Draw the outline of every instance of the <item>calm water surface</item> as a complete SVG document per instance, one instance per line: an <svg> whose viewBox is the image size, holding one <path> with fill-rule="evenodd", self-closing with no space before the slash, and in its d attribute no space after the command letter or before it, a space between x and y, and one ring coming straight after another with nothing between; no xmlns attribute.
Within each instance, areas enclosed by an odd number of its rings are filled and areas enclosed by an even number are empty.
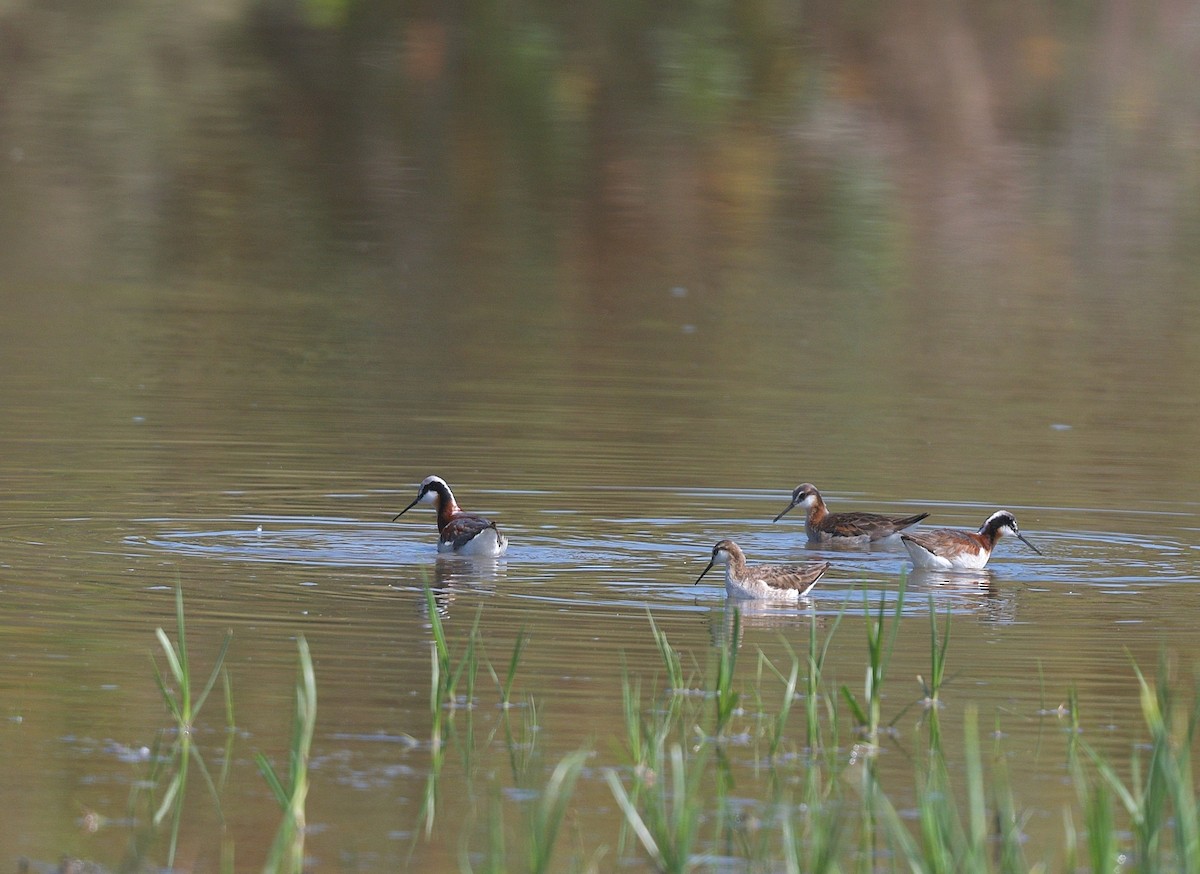
<svg viewBox="0 0 1200 874"><path fill-rule="evenodd" d="M983 731L997 733L1035 860L1059 857L1063 808L1078 802L1065 767L1070 722L1055 712L1077 690L1082 736L1123 768L1144 736L1132 662L1151 672L1163 657L1181 694L1192 688L1200 502L1200 290L1195 281L1194 177L1178 172L1195 108L1168 101L1171 81L1140 89L1183 115L1109 116L1108 85L1033 65L1028 94L998 93L989 143L962 142L912 105L919 76L893 55L858 59L829 34L828 58L776 71L785 81L716 106L687 91L695 117L679 120L670 75L657 99L574 56L552 59L554 107L543 155L463 96L489 74L436 51L440 33L470 59L455 21L404 23L403 70L363 32L355 114L333 96L307 93L298 48L249 12L244 30L213 9L193 26L205 51L167 64L180 35L154 29L165 68L134 64L115 24L88 41L143 103L121 110L46 54L22 55L7 112L4 278L0 280L0 473L2 477L0 659L0 865L78 856L113 870L162 870L169 829L153 824L156 745L171 738L151 659L162 660L154 629L174 630L174 587L184 591L193 674L204 676L229 628L234 731L228 731L218 688L194 735L218 791L193 778L185 795L176 870L259 870L280 816L253 757L285 758L301 634L314 652L319 700L305 846L311 871L455 870L484 844L489 815L502 816L512 846L554 763L574 749L591 749L560 842L560 866L652 870L636 847L617 848L621 818L601 771L623 765L622 676L638 676L647 701L667 691L649 617L666 633L698 688L734 625L718 577L693 586L717 539L733 537L755 562L828 558L835 565L806 602L750 607L741 618L738 683L778 699L775 680L758 681L760 652L775 663L832 632L826 680L860 690L867 652L863 608L906 593L883 705L896 730L877 760L897 806L908 810L924 732L918 676L929 676L930 610L952 627L943 721L951 763L961 765L963 713L977 707ZM807 547L797 513L771 523L799 481L816 482L834 509L930 512L929 524L975 528L997 507L1012 509L1043 557L1006 540L985 571L969 575L912 574L899 546L850 551ZM431 764L429 585L456 653L477 622L486 657L502 677L518 636L527 635L509 711L482 669L474 707L456 712L430 833L421 817ZM439 558L428 507L391 521L430 472L445 476L465 508L495 517L513 542L507 557L483 563ZM747 821L767 810L762 758L750 742L729 750L734 799ZM76 19L31 13L5 30L37 45L80 31ZM1028 52L1102 51L1099 33L1056 33L1049 49L1026 33ZM1162 124L1151 155L1123 152L1122 123ZM1075 83L1074 99L1038 114L1039 76ZM417 105L390 106L389 74L425 84ZM138 89L143 81L192 83L181 104ZM706 845L711 869L743 870L729 846ZM802 717L793 711L786 747L804 749ZM927 138L939 175L905 143ZM1083 147L1097 131L1112 139L1100 155ZM802 81L803 107L776 99ZM378 105L401 132L376 130ZM1119 21L1096 26L1120 43Z"/></svg>
<svg viewBox="0 0 1200 874"><path fill-rule="evenodd" d="M252 859L278 819L252 755L280 756L286 744L299 633L315 654L320 700L307 850L319 869L392 870L407 864L450 868L479 814L472 794L491 781L503 790L513 822L544 775L519 777L485 741L504 725L492 680L484 672L472 724L486 776L465 771L456 753L443 769L436 825L428 841L420 833L421 802L429 772L429 623L421 587L431 584L450 637L460 646L478 621L488 657L502 674L519 632L530 637L518 670L516 726L532 719L542 768L582 745L594 750L571 813L579 853L615 843L620 820L599 770L621 762L621 678L625 666L651 691L663 688L661 661L649 633L649 610L701 683L716 646L731 630L731 616L718 585L692 585L716 539L733 536L755 561L830 559L835 566L807 603L750 609L743 618L741 676L752 687L759 650L784 664L784 642L803 649L813 622L824 636L839 615L827 677L859 689L865 661L864 602L893 601L903 579L908 589L885 704L899 732L880 758L886 780L908 788L920 739L917 675L929 675L929 608L953 618L944 721L955 751L964 706L978 706L986 730L999 729L1021 803L1031 810L1031 852L1060 844L1060 809L1075 797L1064 775L1066 724L1053 711L1076 688L1087 739L1122 763L1142 736L1131 658L1150 669L1165 652L1185 687L1199 636L1189 615L1196 581L1196 507L1170 478L1191 446L1169 428L1144 431L1143 453L1126 461L1114 447L1128 438L1094 426L998 415L993 443L972 443L980 410L969 391L935 433L892 412L881 426L865 407L859 425L879 441L871 454L808 431L806 409L847 407L842 391L813 382L792 405L776 405L787 357L766 381L716 380L705 361L728 338L707 330L623 349L620 367L604 352L576 351L577 363L553 373L558 390L523 373L482 375L447 392L428 387L439 334L402 342L404 360L387 369L378 349L348 360L286 361L303 326L286 324L295 296L243 312L212 383L182 375L211 367L177 348L177 319L200 337L228 328L224 314L197 317L177 291L155 293L160 318L139 326L137 293L112 288L82 306L91 333L70 334L80 346L25 342L36 322L12 333L5 389L22 415L9 417L5 438L11 521L5 526L4 764L9 780L4 845L36 859L63 853L120 863L152 828L130 801L148 772L145 757L168 720L153 680L154 628L173 628L173 586L184 586L195 671L202 674L228 627L237 730L228 744L220 702L208 704L197 734L213 769L230 762L220 813L203 787L191 789L178 857L200 871L219 868L218 834ZM825 483L834 509L928 510L939 524L974 528L997 505L1011 508L1044 557L1006 540L984 572L962 576L910 574L899 547L852 551L806 547L800 517L771 524L799 478ZM423 507L392 523L423 475L443 473L468 508L495 516L513 541L507 557L484 562L437 558L432 513ZM755 756L733 757L750 806L756 797ZM1015 359L998 365L1009 385L1036 378ZM131 324L122 355L104 360L98 351ZM637 372L684 370L691 359L697 374L663 381ZM460 339L470 326L448 320L442 331ZM338 303L325 318L357 318ZM970 487L992 500L956 500ZM328 342L317 327L305 345Z"/></svg>

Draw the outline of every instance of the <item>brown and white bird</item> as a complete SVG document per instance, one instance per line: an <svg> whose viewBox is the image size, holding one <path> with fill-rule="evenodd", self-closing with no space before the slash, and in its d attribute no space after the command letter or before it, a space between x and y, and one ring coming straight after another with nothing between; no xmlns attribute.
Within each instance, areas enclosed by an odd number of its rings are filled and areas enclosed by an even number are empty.
<svg viewBox="0 0 1200 874"><path fill-rule="evenodd" d="M803 507L805 511L805 528L809 542L836 545L863 545L890 537L916 524L928 516L928 512L906 516L895 516L862 512L848 512L830 513L820 493L815 486L807 482L795 487L790 504L774 518L776 522L795 507Z"/></svg>
<svg viewBox="0 0 1200 874"><path fill-rule="evenodd" d="M495 523L481 516L467 513L459 507L448 484L439 476L428 476L420 484L417 496L408 506L393 518L393 522L418 503L433 503L436 509L439 538L437 547L439 552L481 556L500 556L505 552L509 540L500 533Z"/></svg>
<svg viewBox="0 0 1200 874"><path fill-rule="evenodd" d="M725 589L730 598L747 599L796 600L810 591L818 580L831 566L827 561L802 565L747 565L744 554L737 544L728 539L723 539L714 546L709 564L696 580L696 584L717 564L725 564Z"/></svg>
<svg viewBox="0 0 1200 874"><path fill-rule="evenodd" d="M962 570L981 569L986 565L996 544L1004 535L1013 534L1038 554L1042 554L1019 530L1015 516L1007 510L1000 510L991 514L977 532L954 529L932 529L902 534L901 539L917 569L949 569Z"/></svg>

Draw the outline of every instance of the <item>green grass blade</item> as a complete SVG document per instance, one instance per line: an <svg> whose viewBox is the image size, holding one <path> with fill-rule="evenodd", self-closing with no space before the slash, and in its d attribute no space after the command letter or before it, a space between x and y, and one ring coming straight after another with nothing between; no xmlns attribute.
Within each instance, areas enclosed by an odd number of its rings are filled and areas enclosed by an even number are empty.
<svg viewBox="0 0 1200 874"><path fill-rule="evenodd" d="M589 754L585 749L566 755L555 767L533 814L530 869L533 874L544 874L551 870L550 864L558 833L572 795L575 783Z"/></svg>
<svg viewBox="0 0 1200 874"><path fill-rule="evenodd" d="M840 690L842 696L850 708L857 725L864 727L868 726L868 719L866 714L853 694L846 685L841 685Z"/></svg>
<svg viewBox="0 0 1200 874"><path fill-rule="evenodd" d="M664 859L658 845L646 824L643 818L630 798L620 780L612 769L605 769L604 776L612 793L626 820L651 858L660 869L664 869Z"/></svg>
<svg viewBox="0 0 1200 874"><path fill-rule="evenodd" d="M501 691L501 702L506 708L511 700L511 691L519 663L530 637L523 626L519 631L514 645L505 679Z"/></svg>
<svg viewBox="0 0 1200 874"><path fill-rule="evenodd" d="M647 609L647 616L650 623L652 635L658 648L666 669L671 691L676 692L682 691L685 686L683 675L681 659L679 655L671 646L664 632L659 629L655 622L652 614Z"/></svg>
<svg viewBox="0 0 1200 874"><path fill-rule="evenodd" d="M626 738L631 759L635 766L644 764L647 753L646 744L646 734L643 728L641 702L641 689L640 680L631 680L627 667L622 663L622 699Z"/></svg>
<svg viewBox="0 0 1200 874"><path fill-rule="evenodd" d="M795 701L800 665L799 659L793 654L792 669L784 688L783 700L776 718L774 736L769 748L769 754L773 758L777 755L791 711Z"/></svg>
<svg viewBox="0 0 1200 874"><path fill-rule="evenodd" d="M441 665L443 675L448 677L450 673L450 661L449 649L435 597L431 588L426 583L424 590L431 630L437 657Z"/></svg>
<svg viewBox="0 0 1200 874"><path fill-rule="evenodd" d="M176 683L182 687L187 680L181 658L174 646L162 628L157 628L156 633L166 657L171 674Z"/></svg>
<svg viewBox="0 0 1200 874"><path fill-rule="evenodd" d="M1138 800L1130 790L1122 781L1113 767L1085 742L1080 741L1079 746L1092 761L1100 775L1116 795L1127 813L1136 824L1141 818L1141 805Z"/></svg>
<svg viewBox="0 0 1200 874"><path fill-rule="evenodd" d="M184 617L184 603L181 583L176 585L176 613L179 662L181 670L180 677L188 677L188 661L186 641L186 633Z"/></svg>
<svg viewBox="0 0 1200 874"><path fill-rule="evenodd" d="M193 715L198 714L209 694L214 687L222 671L224 661L234 633L230 629L225 635L209 678L200 694L193 703Z"/></svg>
<svg viewBox="0 0 1200 874"><path fill-rule="evenodd" d="M966 765L969 820L969 852L977 865L986 865L988 838L988 824L982 768L982 759L979 742L977 709L972 705L967 707L964 713L964 754Z"/></svg>
<svg viewBox="0 0 1200 874"><path fill-rule="evenodd" d="M222 670L222 676L227 730L231 732L236 729L236 723L234 713L234 707L232 683L228 670Z"/></svg>
<svg viewBox="0 0 1200 874"><path fill-rule="evenodd" d="M223 829L225 825L225 820L220 801L220 794L197 747L193 745L190 749L191 756L195 763L211 796Z"/></svg>
<svg viewBox="0 0 1200 874"><path fill-rule="evenodd" d="M161 672L156 661L152 660L152 664L156 682L165 704L172 717L179 725L183 725L183 716L177 698L171 689L167 686L166 681Z"/></svg>
<svg viewBox="0 0 1200 874"><path fill-rule="evenodd" d="M283 808L284 813L263 869L266 874L300 874L304 866L304 847L306 816L305 807L308 788L308 764L316 716L316 694L315 675L310 651L305 637L301 635L298 639L300 677L296 686L296 697L291 748L289 752L290 771L286 788L265 759L258 758L260 770Z"/></svg>
<svg viewBox="0 0 1200 874"><path fill-rule="evenodd" d="M176 771L171 780L161 802L154 815L153 821L156 826L161 824L167 815L172 810L186 779L186 766L181 766L180 770Z"/></svg>
<svg viewBox="0 0 1200 874"><path fill-rule="evenodd" d="M289 803L289 792L283 785L268 758L261 752L256 752L254 758L259 770L272 793L282 809L286 810Z"/></svg>

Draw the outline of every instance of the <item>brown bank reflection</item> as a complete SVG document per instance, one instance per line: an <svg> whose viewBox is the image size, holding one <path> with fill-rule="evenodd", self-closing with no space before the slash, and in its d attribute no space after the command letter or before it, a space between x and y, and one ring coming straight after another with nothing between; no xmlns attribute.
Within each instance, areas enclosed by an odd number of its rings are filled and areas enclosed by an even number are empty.
<svg viewBox="0 0 1200 874"><path fill-rule="evenodd" d="M1195 178L1175 172L1197 147L1197 106L1184 99L1196 68L1171 3L1079 16L1065 9L998 17L922 1L904 12L883 5L851 13L835 2L798 7L720 3L678 9L651 2L557 9L526 4L502 16L483 7L245 0L234 4L192 3L164 22L150 3L126 3L127 14L111 18L33 6L3 13L6 154L0 170L5 268L49 268L57 274L171 278L186 274L290 277L327 266L330 249L406 270L456 250L467 277L483 278L499 264L580 279L597 313L636 301L647 268L685 288L702 288L771 253L783 232L796 261L818 264L854 285L931 283L910 300L935 319L943 296L964 293L939 281L944 271L973 268L972 278L1034 300L1046 293L1028 266L1053 277L1062 294L1083 295L1079 280L1108 282L1094 292L1120 306L1112 273L1147 264L1171 273L1200 220ZM78 51L54 52L56 40L68 40ZM419 298L419 290L400 282L397 293Z"/></svg>

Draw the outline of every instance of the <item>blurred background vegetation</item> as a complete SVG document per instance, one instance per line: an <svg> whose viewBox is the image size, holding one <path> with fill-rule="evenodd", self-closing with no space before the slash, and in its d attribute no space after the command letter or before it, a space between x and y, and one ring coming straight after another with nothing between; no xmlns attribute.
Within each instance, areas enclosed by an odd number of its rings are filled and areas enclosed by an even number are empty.
<svg viewBox="0 0 1200 874"><path fill-rule="evenodd" d="M375 0L217 0L168 3L4 2L0 10L0 269L13 274L150 279L187 274L291 281L316 269L397 270L452 252L468 272L565 270L598 297L628 293L627 279L650 270L684 286L713 282L772 248L861 292L919 284L946 269L1020 291L1029 271L1007 269L1018 260L1099 295L1121 295L1121 273L1151 271L1165 280L1196 268L1200 224L1200 12L1189 3L916 3L683 0L566 4L533 0L394 3Z"/></svg>

